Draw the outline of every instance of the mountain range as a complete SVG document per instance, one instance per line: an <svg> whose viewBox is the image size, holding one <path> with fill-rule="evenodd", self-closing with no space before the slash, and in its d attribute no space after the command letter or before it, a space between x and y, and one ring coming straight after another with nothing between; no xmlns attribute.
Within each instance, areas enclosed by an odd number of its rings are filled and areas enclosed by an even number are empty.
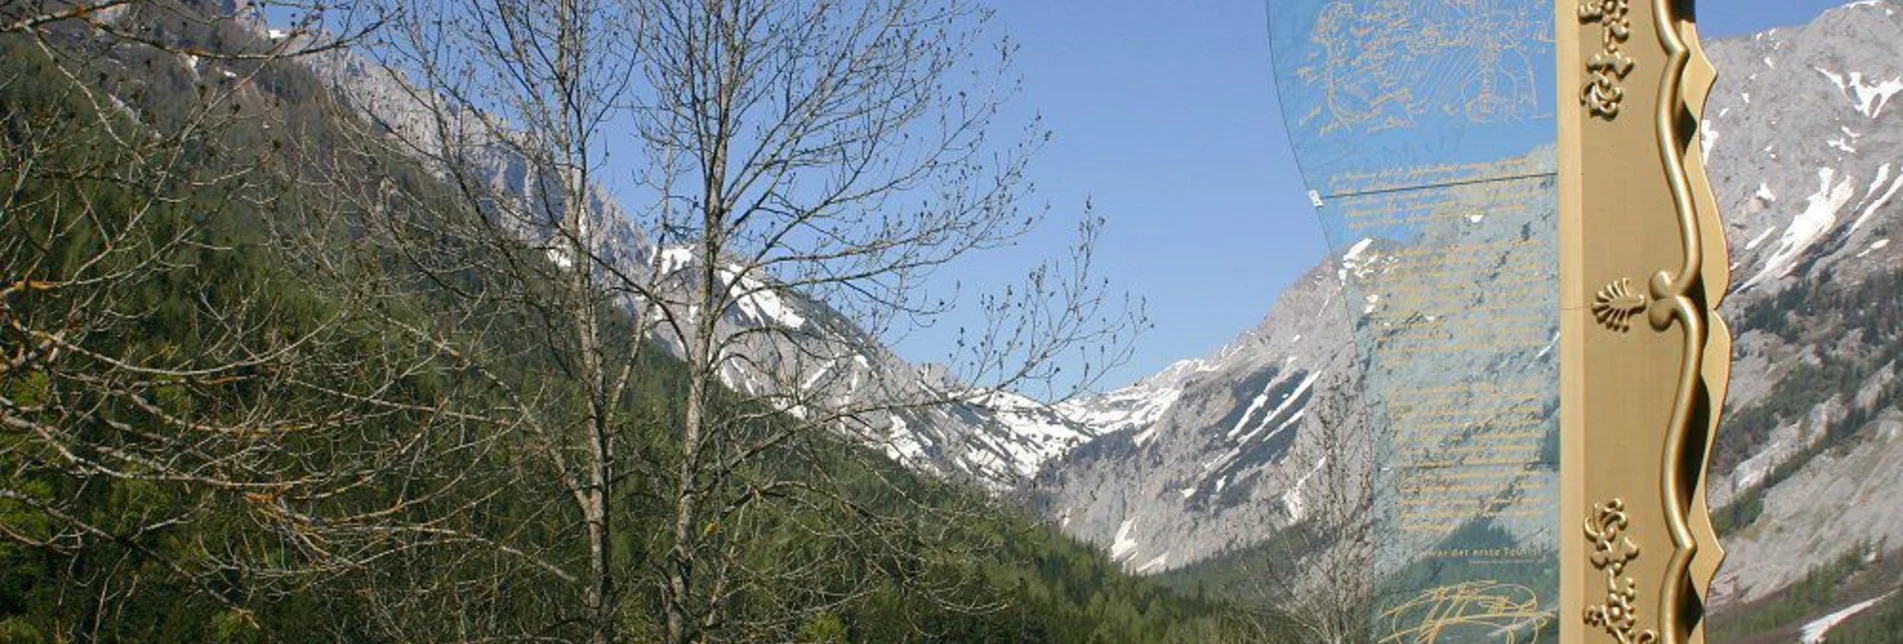
<svg viewBox="0 0 1903 644"><path fill-rule="evenodd" d="M1897 374L1903 354L1903 312L1899 312L1903 216L1903 34L1903 0L1866 0L1827 12L1808 25L1706 43L1721 75L1701 125L1712 179L1726 223L1735 284L1723 310L1737 338L1726 423L1715 455L1711 495L1731 556L1716 585L1717 611L1772 601L1849 553L1881 558L1903 545L1903 514L1892 500L1903 494L1903 420ZM893 395L891 387L922 387L961 399L957 404L925 412L895 411L862 437L901 462L924 471L971 479L996 495L1022 502L1070 535L1097 545L1131 572L1156 573L1181 568L1260 542L1311 513L1325 427L1361 431L1358 418L1317 400L1354 397L1361 386L1350 329L1357 311L1341 290L1347 271L1372 270L1381 249L1358 244L1318 264L1272 301L1263 320L1212 355L1182 360L1128 387L1048 405L1014 392L972 389L931 365L913 365L820 303L790 291L762 290L722 317L733 328L762 325L807 329L800 341L840 348L821 361L758 361L776 373L722 372L729 387L760 396L789 381L820 395L843 399ZM419 128L423 109L397 75L350 52L335 52L312 66L370 120L390 128ZM702 258L685 249L650 246L605 193L594 206L601 246L633 273L651 272L663 280ZM467 156L498 186L527 200L540 182L528 165L499 147ZM773 279L734 264L735 282ZM785 347L755 346L760 356L791 354Z"/></svg>
<svg viewBox="0 0 1903 644"><path fill-rule="evenodd" d="M1896 371L1903 354L1903 260L1903 199L1903 26L1903 1L1869 0L1828 11L1807 25L1705 43L1721 75L1702 124L1707 161L1726 225L1735 284L1722 310L1737 339L1727 412L1711 474L1712 501L1724 528L1729 559L1714 588L1718 613L1775 599L1850 553L1876 560L1903 546L1903 440ZM1307 472L1317 467L1310 433L1327 423L1355 423L1308 413L1311 402L1333 393L1352 397L1359 385L1350 346L1351 303L1341 298L1342 271L1365 270L1379 252L1362 243L1316 266L1276 299L1267 317L1214 355L1181 362L1130 387L1059 408L1099 435L1047 464L1037 480L1037 508L1072 535L1097 543L1133 571L1159 573L1258 541L1302 517Z"/></svg>

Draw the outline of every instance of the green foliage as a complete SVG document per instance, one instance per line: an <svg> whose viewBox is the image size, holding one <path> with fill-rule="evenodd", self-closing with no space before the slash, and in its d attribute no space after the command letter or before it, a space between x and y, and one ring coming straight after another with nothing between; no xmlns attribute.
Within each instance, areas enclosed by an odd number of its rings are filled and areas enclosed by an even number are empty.
<svg viewBox="0 0 1903 644"><path fill-rule="evenodd" d="M255 644L265 641L265 636L248 614L228 610L216 614L212 617L211 632L211 642L218 644Z"/></svg>
<svg viewBox="0 0 1903 644"><path fill-rule="evenodd" d="M363 566L320 574L297 571L312 556L260 518L287 508L268 494L216 489L187 480L119 478L48 466L61 458L7 434L0 438L0 511L0 526L16 538L0 538L0 641L311 642L421 639L462 617L455 614L370 615L362 593L489 583L536 584L537 573L505 557L485 560L481 570L446 556L398 550ZM1106 555L968 490L915 475L867 450L822 438L763 456L758 472L836 482L851 494L759 512L750 525L707 525L758 564L824 561L840 584L765 584L743 591L737 617L778 610L814 611L794 635L809 642L1208 642L1225 635L1228 606L1200 593L1193 598L1124 572ZM260 232L260 222L298 226L297 209L336 199L288 182L248 189L274 194L265 205L233 198L227 189L182 190L142 216L135 241L152 245L126 257L169 267L115 287L116 311L88 310L85 300L65 293L18 296L6 304L37 319L121 315L115 335L87 339L99 354L176 365L213 351L226 316L244 300L258 305L238 334L247 342L299 336L341 319L312 363L403 366L425 351L373 318L350 317L337 284L314 284ZM154 379L137 392L153 409L137 409L63 382L47 369L0 374L0 394L25 411L56 402L87 406L95 415L74 422L101 450L131 447L128 436L169 431L158 414L207 421L235 419L262 406L285 413L319 408L314 394L265 390L242 381L224 386ZM308 71L286 63L205 62L230 66L258 83L251 107L265 118L186 146L187 168L212 174L240 163L231 151L326 147L346 134L324 123L324 91ZM98 229L124 229L143 196L133 186L37 174L20 184L48 207L0 222L6 232L45 250L47 275L72 276L109 242L86 226L48 227L82 202L105 214ZM412 511L417 523L451 515L482 533L506 533L559 559L578 557L552 475L503 488L448 492ZM642 475L621 488L611 560L629 574L618 617L626 636L640 642L654 633L657 613L648 596L667 532L664 479ZM74 117L87 109L20 38L0 37L5 61L23 73L0 91L0 120L48 122L66 145L38 162L79 166L100 163L97 124ZM685 369L651 350L622 402L633 413L624 437L633 453L660 463L677 454ZM439 421L425 412L379 412L313 445L288 435L268 457L286 471L377 470L349 460ZM100 86L128 96L139 123L158 131L181 118L195 83L169 55L135 49L104 61L126 68L101 75ZM517 332L471 337L472 350L504 357L496 377L557 393L579 390L524 310L499 304L486 320ZM387 470L327 501L338 513L387 509L404 494L451 476L536 466L522 453L502 449L442 461L447 471ZM450 399L475 410L507 404L471 373L427 369L395 379L383 397L420 406ZM416 280L413 297L382 302L389 319L459 330L438 299L442 288L479 286L498 277L471 271L450 285L401 274L393 263L363 269ZM500 605L481 607L501 620L552 624L547 637L571 637L560 612L580 605L579 598L547 593L498 593ZM388 180L422 199L449 189L401 159L365 158L359 176ZM889 549L813 534L878 516L910 545ZM189 44L216 45L247 37L227 24L196 25L173 16L160 32ZM269 575L223 566L216 557L245 557L280 573ZM305 231L346 245L354 231ZM554 413L581 413L577 399L550 406ZM628 319L603 320L612 332L632 333ZM326 373L336 387L349 387L350 371ZM719 404L746 407L748 400L726 391ZM883 580L868 593L849 594L864 579ZM941 525L946 507L963 512L953 526ZM529 249L499 249L530 261L542 261ZM0 185L21 178L12 167L0 169ZM133 431L104 432L108 420ZM53 502L79 512L62 518Z"/></svg>
<svg viewBox="0 0 1903 644"><path fill-rule="evenodd" d="M798 634L798 641L802 644L849 644L846 627L839 617L830 613L826 613L812 618L801 627Z"/></svg>
<svg viewBox="0 0 1903 644"><path fill-rule="evenodd" d="M1763 508L1763 485L1749 488L1736 494L1728 505L1712 511L1711 518L1714 529L1720 537L1728 536L1740 529L1751 524L1761 515Z"/></svg>
<svg viewBox="0 0 1903 644"><path fill-rule="evenodd" d="M1754 602L1749 606L1735 607L1725 614L1713 619L1709 629L1710 640L1716 642L1731 642L1792 625L1811 617L1841 602L1847 581L1867 568L1873 550L1865 543L1851 548L1829 563L1814 569L1797 582L1771 596Z"/></svg>
<svg viewBox="0 0 1903 644"><path fill-rule="evenodd" d="M1281 642L1302 642L1310 637L1288 611L1297 609L1285 603L1290 591L1286 586L1294 581L1315 551L1338 536L1317 531L1312 524L1304 523L1278 533L1269 539L1215 556L1159 575L1156 582L1198 602L1220 606L1247 616L1253 639ZM1344 612L1366 615L1369 610L1365 605L1329 607ZM1365 598L1338 596L1333 599L1358 602Z"/></svg>
<svg viewBox="0 0 1903 644"><path fill-rule="evenodd" d="M26 620L18 617L0 620L0 644L38 644L46 640L42 633Z"/></svg>
<svg viewBox="0 0 1903 644"><path fill-rule="evenodd" d="M1803 421L1809 412L1835 397L1855 395L1879 370L1903 360L1903 337L1894 332L1903 326L1903 299L1895 296L1903 290L1903 270L1891 270L1849 286L1831 283L1828 273L1819 281L1794 286L1744 312L1739 328L1769 333L1799 345L1835 346L1838 339L1857 338L1868 350L1819 356L1794 362L1778 385L1752 406L1730 412L1724 419L1713 456L1713 471L1731 471L1747 456L1763 448L1776 428ZM1739 492L1729 505L1714 512L1713 523L1721 537L1751 525L1761 515L1764 491L1791 477L1816 456L1848 444L1870 423L1872 411L1893 408L1903 391L1894 381L1877 389L1871 406L1848 405L1843 418L1831 420L1822 438L1771 470L1756 486Z"/></svg>
<svg viewBox="0 0 1903 644"><path fill-rule="evenodd" d="M1830 644L1903 644L1903 592L1898 592L1882 602L1833 629L1828 636Z"/></svg>

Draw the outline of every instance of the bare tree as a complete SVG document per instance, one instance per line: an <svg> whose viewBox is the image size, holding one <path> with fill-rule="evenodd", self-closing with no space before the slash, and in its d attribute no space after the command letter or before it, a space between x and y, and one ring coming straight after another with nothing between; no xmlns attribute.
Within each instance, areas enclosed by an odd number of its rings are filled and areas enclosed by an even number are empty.
<svg viewBox="0 0 1903 644"><path fill-rule="evenodd" d="M1246 566L1255 582L1243 588L1244 621L1267 640L1293 637L1295 641L1335 644L1356 644L1370 641L1375 593L1376 537L1373 532L1376 516L1371 485L1372 442L1367 431L1367 412L1356 395L1358 383L1339 377L1321 387L1310 405L1312 422L1302 427L1307 436L1303 446L1287 458L1294 463L1313 463L1286 470L1278 478L1289 520Z"/></svg>
<svg viewBox="0 0 1903 644"><path fill-rule="evenodd" d="M520 518L559 525L551 536L493 524L494 545L523 553L538 564L517 580L490 568L469 585L447 585L379 597L384 627L418 638L475 639L477 635L442 625L447 614L507 614L506 595L535 595L546 622L481 625L493 637L565 639L563 624L575 625L581 639L602 643L619 641L617 617L625 574L611 562L618 503L633 494L624 434L637 422L653 422L627 401L647 358L639 320L630 326L609 279L636 280L637 261L607 254L606 236L623 229L601 191L608 119L620 113L630 71L624 17L613 4L590 0L532 3L502 0L441 7L433 3L391 3L404 18L369 52L384 66L355 81L383 90L384 103L358 106L371 117L356 135L365 147L313 151L309 162L325 185L356 185L353 173L366 162L417 158L437 182L384 182L369 190L344 191L356 204L336 227L360 231L370 256L397 259L396 275L368 287L385 298L405 299L414 288L430 290L439 314L435 325L405 325L417 340L443 348L460 368L479 375L499 406L484 411L508 437L508 449L534 461L513 466L514 495L554 506ZM351 260L322 262L332 276L350 272ZM447 570L468 567L465 560L440 563ZM554 483L537 487L537 473Z"/></svg>
<svg viewBox="0 0 1903 644"><path fill-rule="evenodd" d="M772 633L784 615L804 616L800 609L739 614L731 606L763 578L799 570L751 571L720 525L744 525L762 494L785 493L801 502L861 507L837 490L750 467L755 456L844 432L878 444L910 414L957 404L983 404L993 392L1052 382L1061 352L1108 339L1131 322L1088 273L1094 222L1084 224L1081 245L1067 264L1039 269L1022 284L986 299L989 326L970 335L952 358L954 377L936 382L868 351L867 343L822 320L787 319L779 304L796 298L823 303L851 326L879 338L948 311L927 281L933 269L1015 239L1039 218L1025 207L1025 163L1044 135L1033 127L1021 140L992 143L999 104L1013 88L999 84L1014 48L986 39L987 12L959 1L895 0L847 4L740 0L688 6L664 2L631 2L640 27L634 47L643 79L632 119L650 161L646 186L656 196L657 241L687 261L680 288L650 290L665 340L684 349L689 379L672 495L673 531L659 586L668 642L704 641L726 632ZM716 390L723 384L742 387L767 405L765 410L720 405ZM893 539L870 521L842 541ZM720 313L736 310L764 321L732 324ZM848 582L834 596L843 602L864 589ZM878 384L854 388L850 380L868 376ZM862 376L849 365L864 361L875 365ZM767 412L783 420L761 426Z"/></svg>
<svg viewBox="0 0 1903 644"><path fill-rule="evenodd" d="M546 544L535 557L554 571L537 582L575 589L583 610L556 620L580 624L594 643L651 635L673 642L792 637L797 627L894 583L927 602L957 610L987 609L960 601L959 580L928 585L919 550L954 542L962 494L928 493L879 461L879 450L904 459L906 431L955 406L987 403L1004 391L1034 387L1050 402L1093 384L1097 371L1059 375L1067 352L1098 346L1097 365L1116 360L1136 316L1088 273L1098 221L1085 219L1076 251L979 302L987 314L946 359L950 374L913 368L879 344L947 317L958 298L929 280L935 269L1020 238L1043 214L1026 206L1025 164L1044 136L1034 125L1000 143L994 121L1013 87L1001 80L1014 48L989 37L988 13L957 0L882 0L871 2L568 0L546 4L493 0L457 7L398 3L403 19L372 52L386 70L374 84L401 99L368 106L361 157L416 157L449 188L433 195L396 186L357 195L363 239L444 294L444 327L411 329L493 385L513 446L553 475L565 518L580 529L557 531L587 556L569 561L567 544ZM667 524L660 534L617 536L634 503L656 510ZM537 360L468 350L493 333L533 343ZM646 388L670 397L680 417L643 414L632 392ZM642 381L668 359L682 363L685 381L677 390ZM643 205L625 214L601 187L630 174L623 201ZM582 390L551 390L537 368ZM634 542L635 561L616 561L615 546ZM938 447L956 455L957 435Z"/></svg>

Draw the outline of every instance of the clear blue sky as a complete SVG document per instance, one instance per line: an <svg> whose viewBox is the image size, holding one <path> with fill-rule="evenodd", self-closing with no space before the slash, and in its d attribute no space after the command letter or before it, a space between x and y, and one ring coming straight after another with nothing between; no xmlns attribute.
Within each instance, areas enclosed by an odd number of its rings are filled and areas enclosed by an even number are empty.
<svg viewBox="0 0 1903 644"><path fill-rule="evenodd" d="M1086 197L1109 223L1097 255L1098 266L1118 286L1146 299L1153 328L1140 337L1132 360L1111 372L1102 384L1111 389L1150 374L1179 359L1205 356L1260 322L1278 293L1324 255L1324 241L1294 166L1277 107L1270 71L1263 0L1000 0L995 3L1003 30L1023 46L1016 66L1025 83L1010 116L1021 119L1041 113L1055 137L1031 168L1041 200L1049 203L1053 213L1043 230L1016 248L997 251L939 277L973 283L1004 279L1042 257L1060 254ZM1844 0L1704 0L1699 7L1702 34L1708 38L1750 33L1775 26L1800 24ZM938 359L945 336L927 331L907 339L899 350L913 360Z"/></svg>

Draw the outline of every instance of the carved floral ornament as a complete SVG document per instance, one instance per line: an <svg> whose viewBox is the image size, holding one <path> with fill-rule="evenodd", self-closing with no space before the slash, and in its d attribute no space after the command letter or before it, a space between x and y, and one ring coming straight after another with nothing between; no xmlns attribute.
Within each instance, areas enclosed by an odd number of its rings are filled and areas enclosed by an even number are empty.
<svg viewBox="0 0 1903 644"><path fill-rule="evenodd" d="M1592 544L1591 564L1606 575L1606 594L1604 603L1585 608L1584 619L1589 626L1601 628L1621 644L1654 644L1660 640L1655 629L1639 630L1636 604L1638 596L1637 582L1625 573L1625 567L1639 556L1639 546L1623 533L1630 523L1622 499L1617 498L1595 506L1585 523L1584 530Z"/></svg>
<svg viewBox="0 0 1903 644"><path fill-rule="evenodd" d="M1636 64L1623 50L1624 43L1631 39L1630 0L1581 0L1578 10L1580 22L1588 24L1598 23L1602 31L1601 37L1602 49L1586 61L1586 70L1591 77L1581 88L1581 101L1593 116L1609 120L1616 118L1624 97L1623 89L1620 85Z"/></svg>

